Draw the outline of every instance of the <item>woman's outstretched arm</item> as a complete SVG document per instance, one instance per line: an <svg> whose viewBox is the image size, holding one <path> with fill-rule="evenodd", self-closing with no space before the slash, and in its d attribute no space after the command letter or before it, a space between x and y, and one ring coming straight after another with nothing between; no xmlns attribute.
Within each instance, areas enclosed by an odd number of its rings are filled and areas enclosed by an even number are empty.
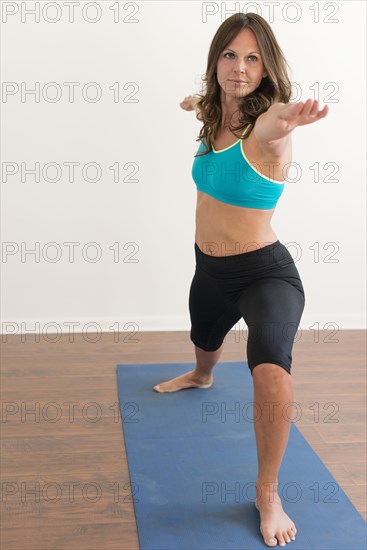
<svg viewBox="0 0 367 550"><path fill-rule="evenodd" d="M257 118L254 129L254 134L256 138L266 152L276 155L281 155L286 145L292 131L295 127L312 123L325 117L328 112L328 107L326 104L321 112L318 108L318 100L307 99L307 102L287 103L276 102L268 110Z"/></svg>
<svg viewBox="0 0 367 550"><path fill-rule="evenodd" d="M199 96L194 95L190 95L185 97L183 101L179 104L182 109L189 111L195 110L197 114L197 116L201 121L201 116L199 108L197 107L197 103L200 98L199 97Z"/></svg>

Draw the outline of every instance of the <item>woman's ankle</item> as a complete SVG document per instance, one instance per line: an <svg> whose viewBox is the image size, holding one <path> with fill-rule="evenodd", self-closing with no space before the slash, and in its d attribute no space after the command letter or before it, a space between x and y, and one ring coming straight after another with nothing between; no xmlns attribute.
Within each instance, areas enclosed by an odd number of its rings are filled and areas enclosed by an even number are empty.
<svg viewBox="0 0 367 550"><path fill-rule="evenodd" d="M204 370L197 367L192 371L195 378L196 379L202 380L204 381L211 380L212 376L212 371L213 369L208 370Z"/></svg>

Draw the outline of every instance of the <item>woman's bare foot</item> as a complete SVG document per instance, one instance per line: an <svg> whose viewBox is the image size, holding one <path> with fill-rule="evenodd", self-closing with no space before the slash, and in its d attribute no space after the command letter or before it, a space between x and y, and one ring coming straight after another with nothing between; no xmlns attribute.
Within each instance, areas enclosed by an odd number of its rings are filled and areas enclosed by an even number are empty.
<svg viewBox="0 0 367 550"><path fill-rule="evenodd" d="M258 492L259 497L255 500L255 506L260 513L260 531L264 539L265 544L269 546L276 546L279 542L279 546L283 546L295 539L297 531L294 523L284 511L282 505L281 500L276 491L273 484L267 485L261 484L261 488ZM260 483L256 482L256 487L260 487Z"/></svg>
<svg viewBox="0 0 367 550"><path fill-rule="evenodd" d="M208 388L212 386L213 380L213 375L202 377L198 377L194 370L186 373L166 382L160 383L153 387L154 390L158 392L173 392L193 387L198 388Z"/></svg>

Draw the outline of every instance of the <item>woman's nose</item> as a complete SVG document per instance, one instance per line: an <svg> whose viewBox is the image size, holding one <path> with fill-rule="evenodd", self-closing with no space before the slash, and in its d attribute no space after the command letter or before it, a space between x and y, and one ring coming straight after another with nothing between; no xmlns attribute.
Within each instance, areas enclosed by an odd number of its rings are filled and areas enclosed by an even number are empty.
<svg viewBox="0 0 367 550"><path fill-rule="evenodd" d="M246 70L246 66L245 62L240 60L241 61L238 61L235 67L235 71L239 72L238 73L242 72L243 74Z"/></svg>

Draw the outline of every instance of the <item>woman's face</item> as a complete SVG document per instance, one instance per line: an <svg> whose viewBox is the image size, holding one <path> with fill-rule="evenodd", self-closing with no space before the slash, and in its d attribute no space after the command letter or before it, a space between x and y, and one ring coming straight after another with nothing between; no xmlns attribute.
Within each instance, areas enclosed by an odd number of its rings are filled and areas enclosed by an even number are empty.
<svg viewBox="0 0 367 550"><path fill-rule="evenodd" d="M255 35L251 29L247 28L241 30L234 39L220 55L217 64L217 80L223 92L227 95L239 98L249 94L255 90L261 83L263 76L267 74L263 64L258 45ZM235 83L236 80L241 82Z"/></svg>

